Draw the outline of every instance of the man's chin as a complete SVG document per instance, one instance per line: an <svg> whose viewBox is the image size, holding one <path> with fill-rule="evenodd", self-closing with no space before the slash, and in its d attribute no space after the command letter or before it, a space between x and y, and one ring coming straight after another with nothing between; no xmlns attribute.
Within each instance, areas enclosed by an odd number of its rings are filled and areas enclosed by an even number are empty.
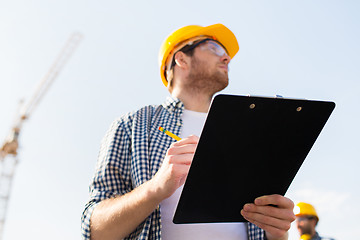
<svg viewBox="0 0 360 240"><path fill-rule="evenodd" d="M220 82L216 85L217 86L213 88L214 90L214 94L221 91L227 87L228 85L228 81L224 82Z"/></svg>
<svg viewBox="0 0 360 240"><path fill-rule="evenodd" d="M228 78L224 78L224 80L223 78L220 84L219 84L221 88L222 89L218 91L220 91L224 89L228 86L229 82Z"/></svg>
<svg viewBox="0 0 360 240"><path fill-rule="evenodd" d="M309 234L311 233L308 231L299 230L300 235Z"/></svg>

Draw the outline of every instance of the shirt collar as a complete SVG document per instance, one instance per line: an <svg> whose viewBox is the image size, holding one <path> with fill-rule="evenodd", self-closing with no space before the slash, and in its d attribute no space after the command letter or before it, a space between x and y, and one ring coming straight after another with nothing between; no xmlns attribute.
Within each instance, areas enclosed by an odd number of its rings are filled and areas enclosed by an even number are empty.
<svg viewBox="0 0 360 240"><path fill-rule="evenodd" d="M162 106L170 112L174 112L176 109L180 109L182 110L184 109L184 105L181 101L181 100L175 97L169 96L166 100L162 105Z"/></svg>
<svg viewBox="0 0 360 240"><path fill-rule="evenodd" d="M315 234L312 239L319 239L319 235L318 232L315 232Z"/></svg>

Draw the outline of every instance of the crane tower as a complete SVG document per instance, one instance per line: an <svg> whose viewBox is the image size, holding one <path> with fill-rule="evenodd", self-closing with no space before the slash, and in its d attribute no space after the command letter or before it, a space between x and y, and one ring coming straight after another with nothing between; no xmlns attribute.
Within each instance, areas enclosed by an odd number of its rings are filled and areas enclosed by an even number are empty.
<svg viewBox="0 0 360 240"><path fill-rule="evenodd" d="M5 139L2 145L0 145L0 240L3 240L3 235L6 217L8 203L10 198L11 188L13 179L18 161L18 148L19 144L18 140L21 129L24 122L26 120L30 117L35 108L56 78L78 45L83 36L79 33L73 33L68 40L58 56L49 70L41 80L35 90L35 91L29 101L22 105L18 114L8 135Z"/></svg>

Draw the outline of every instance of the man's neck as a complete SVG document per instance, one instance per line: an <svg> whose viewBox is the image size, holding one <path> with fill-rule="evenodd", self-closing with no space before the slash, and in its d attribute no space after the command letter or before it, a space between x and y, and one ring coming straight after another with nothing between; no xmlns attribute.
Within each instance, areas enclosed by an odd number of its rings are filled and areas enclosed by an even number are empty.
<svg viewBox="0 0 360 240"><path fill-rule="evenodd" d="M209 109L212 98L212 96L210 96L203 94L194 94L187 92L181 92L173 91L171 95L181 100L184 105L185 109L198 112L202 112L207 113Z"/></svg>

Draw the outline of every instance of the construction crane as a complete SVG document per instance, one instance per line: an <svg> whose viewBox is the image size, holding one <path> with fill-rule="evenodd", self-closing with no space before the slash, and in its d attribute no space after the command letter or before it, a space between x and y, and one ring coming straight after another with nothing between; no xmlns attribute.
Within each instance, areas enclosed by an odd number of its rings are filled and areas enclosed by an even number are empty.
<svg viewBox="0 0 360 240"><path fill-rule="evenodd" d="M68 40L53 64L37 86L34 93L27 103L22 105L16 118L9 134L5 139L0 149L0 240L3 240L3 235L5 223L8 204L10 197L12 183L18 161L18 157L19 135L23 124L31 115L36 107L58 75L78 45L82 38L81 33L73 33Z"/></svg>

